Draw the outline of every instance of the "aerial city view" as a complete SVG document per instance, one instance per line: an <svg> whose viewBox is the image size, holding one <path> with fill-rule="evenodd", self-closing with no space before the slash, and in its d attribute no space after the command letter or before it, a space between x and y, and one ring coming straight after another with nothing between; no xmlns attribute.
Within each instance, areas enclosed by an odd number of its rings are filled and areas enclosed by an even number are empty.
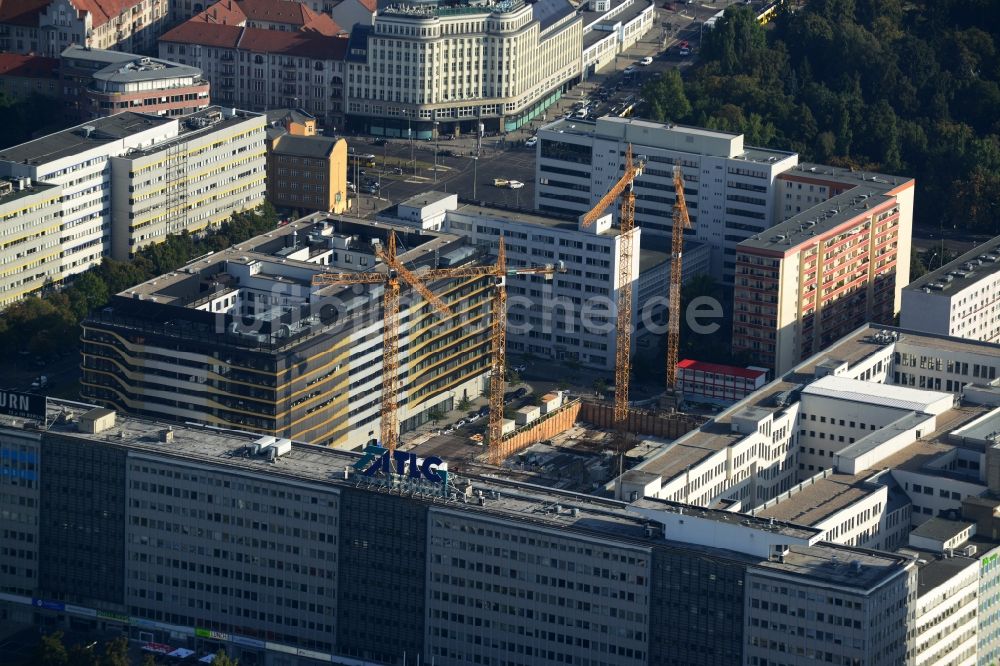
<svg viewBox="0 0 1000 666"><path fill-rule="evenodd" d="M1000 666L1000 4L989 0L0 0L0 666L471 666Z"/></svg>

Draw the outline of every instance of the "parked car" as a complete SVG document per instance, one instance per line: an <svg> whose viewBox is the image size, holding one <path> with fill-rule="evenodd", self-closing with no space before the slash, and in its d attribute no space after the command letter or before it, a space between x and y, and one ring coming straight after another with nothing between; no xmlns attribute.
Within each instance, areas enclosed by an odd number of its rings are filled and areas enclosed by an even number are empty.
<svg viewBox="0 0 1000 666"><path fill-rule="evenodd" d="M440 432L443 434L450 434L454 432L455 431L455 427L447 427Z"/></svg>
<svg viewBox="0 0 1000 666"><path fill-rule="evenodd" d="M517 399L524 397L527 393L527 390L524 388L518 388L514 393L514 398Z"/></svg>
<svg viewBox="0 0 1000 666"><path fill-rule="evenodd" d="M630 75L636 72L637 68L633 65L628 65L624 70L624 74L626 75Z"/></svg>
<svg viewBox="0 0 1000 666"><path fill-rule="evenodd" d="M376 146L382 146L386 144L387 143L387 139L383 137L379 137L374 139L373 139L371 143Z"/></svg>
<svg viewBox="0 0 1000 666"><path fill-rule="evenodd" d="M525 364L520 364L522 365L517 365L511 366L511 369L515 371L516 372L523 372L525 371L527 367Z"/></svg>
<svg viewBox="0 0 1000 666"><path fill-rule="evenodd" d="M488 415L489 411L489 407L487 406L482 406L478 411L480 417Z"/></svg>
<svg viewBox="0 0 1000 666"><path fill-rule="evenodd" d="M525 141L525 146L531 148L529 147L533 147L536 145L538 141L537 137L533 136L532 136Z"/></svg>
<svg viewBox="0 0 1000 666"><path fill-rule="evenodd" d="M642 58L639 62L640 65L645 66L651 65L653 62L653 58L649 56L647 56Z"/></svg>
<svg viewBox="0 0 1000 666"><path fill-rule="evenodd" d="M456 428L461 427L467 424L467 423L466 419L462 418L464 419L460 419L454 424Z"/></svg>

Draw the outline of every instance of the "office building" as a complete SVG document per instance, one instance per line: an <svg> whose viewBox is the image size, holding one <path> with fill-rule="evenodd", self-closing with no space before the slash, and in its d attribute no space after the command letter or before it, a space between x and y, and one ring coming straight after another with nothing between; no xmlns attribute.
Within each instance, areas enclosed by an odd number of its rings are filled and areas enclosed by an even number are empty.
<svg viewBox="0 0 1000 666"><path fill-rule="evenodd" d="M88 120L125 111L170 116L186 115L207 108L210 102L210 85L199 69L160 59L115 51L85 48L73 45L61 53L59 63L59 76L63 99L79 120Z"/></svg>
<svg viewBox="0 0 1000 666"><path fill-rule="evenodd" d="M317 136L316 118L310 114L300 109L273 109L265 112L269 128L276 130L283 131L292 136Z"/></svg>
<svg viewBox="0 0 1000 666"><path fill-rule="evenodd" d="M891 324L900 308L902 287L908 283L913 205L914 180L819 166L801 165L783 173L777 180L777 194L787 210L804 210L738 244L734 295L733 350L744 351L780 376L799 362L823 349L866 322ZM805 206L799 206L799 198L805 198Z"/></svg>
<svg viewBox="0 0 1000 666"><path fill-rule="evenodd" d="M593 74L615 64L618 56L636 44L656 23L655 1L649 0L590 0L579 9L583 20L583 78L587 78Z"/></svg>
<svg viewBox="0 0 1000 666"><path fill-rule="evenodd" d="M230 109L211 108L176 119L175 134L149 147L134 148L123 155L112 157L112 256L120 260L130 258L141 248L164 241L167 235L185 232L195 233L217 226L231 217L233 213L257 208L264 202L266 171L265 125L263 115Z"/></svg>
<svg viewBox="0 0 1000 666"><path fill-rule="evenodd" d="M689 359L683 359L677 363L677 375L679 388L685 399L690 402L707 402L717 404L732 404L744 399L766 383L768 373L767 369L751 366L744 368Z"/></svg>
<svg viewBox="0 0 1000 666"><path fill-rule="evenodd" d="M348 149L345 139L320 136L306 136L291 134L283 127L268 127L268 165L267 198L273 205L306 212L325 211L340 214L348 211L347 167ZM298 123L290 122L293 127L298 127Z"/></svg>
<svg viewBox="0 0 1000 666"><path fill-rule="evenodd" d="M8 306L26 296L39 291L50 281L58 280L60 274L59 220L61 187L47 183L31 182L26 179L0 180L0 309Z"/></svg>
<svg viewBox="0 0 1000 666"><path fill-rule="evenodd" d="M488 477L442 476L428 457L428 477L409 480L406 493L386 492L397 480L367 474L358 454L232 432L125 417L109 410L50 400L45 422L0 415L0 499L16 511L0 514L3 529L21 534L9 565L41 572L29 577L0 574L0 611L10 620L129 632L129 636L210 653L221 647L244 663L278 664L432 662L439 665L500 664L617 666L797 663L818 652L824 661L894 666L913 663L917 559L823 543L817 530L721 511L645 499L631 504ZM816 611L835 617L816 635Z"/></svg>
<svg viewBox="0 0 1000 666"><path fill-rule="evenodd" d="M27 99L33 95L41 95L55 99L60 95L58 70L59 60L37 55L24 55L13 53L0 53L0 91L6 100L14 101Z"/></svg>
<svg viewBox="0 0 1000 666"><path fill-rule="evenodd" d="M365 445L380 429L383 344L382 285L312 286L312 275L324 272L386 272L375 253L395 227L316 213L122 292L83 323L83 394L89 399L122 411L185 422L192 421L350 449ZM451 410L464 399L481 396L489 359L488 325L491 290L488 278L473 278L435 282L428 286L452 305L453 315L443 318L420 298L405 298L400 305L399 370L401 375L398 417L403 432L427 421L434 409ZM468 242L454 235L399 228L400 260L411 268L464 265L482 258Z"/></svg>
<svg viewBox="0 0 1000 666"><path fill-rule="evenodd" d="M21 178L62 186L58 238L61 265L54 283L99 263L105 255L125 260L143 246L163 240L168 233L196 232L225 220L234 212L251 209L263 203L265 160L263 115L213 107L189 116L175 118L126 112L95 120L0 151L0 175L15 179Z"/></svg>
<svg viewBox="0 0 1000 666"><path fill-rule="evenodd" d="M124 113L71 128L0 151L0 175L9 178L29 178L34 182L44 182L62 186L59 236L60 268L57 283L67 276L81 272L97 264L111 253L111 157L166 138L172 134L170 126L175 120L129 113Z"/></svg>
<svg viewBox="0 0 1000 666"><path fill-rule="evenodd" d="M169 8L167 0L122 0L114 4L98 2L94 0L29 0L25 2L6 3L0 11L0 50L13 53L41 55L56 59L68 47L74 44L89 48L120 50L130 52L149 53L155 49L156 40L167 25Z"/></svg>
<svg viewBox="0 0 1000 666"><path fill-rule="evenodd" d="M954 260L914 281L903 290L900 323L905 327L931 333L1000 343L1000 236L968 251Z"/></svg>
<svg viewBox="0 0 1000 666"><path fill-rule="evenodd" d="M225 0L214 3L160 37L158 55L162 58L200 69L212 84L212 97L215 103L255 110L294 108L303 110L322 120L333 129L343 128L345 57L348 41L341 27L326 14L315 12L302 3L292 0Z"/></svg>
<svg viewBox="0 0 1000 666"><path fill-rule="evenodd" d="M989 436L1000 427L1000 392L995 382L1000 365L1000 345L926 335L916 332L864 326L729 408L698 429L676 440L669 448L648 455L615 484L618 498L650 496L704 506L724 506L823 530L825 540L858 546L888 548L906 544L904 528L962 509L963 500L985 497L1000 489L1000 473L987 473L989 462L995 459Z"/></svg>
<svg viewBox="0 0 1000 666"><path fill-rule="evenodd" d="M372 26L354 25L347 54L346 126L354 131L397 137L432 138L441 134L476 134L481 126L487 133L514 131L542 114L581 74L582 20L568 0L540 0L535 3L490 1L459 7L442 2L415 2L384 7L377 13Z"/></svg>
<svg viewBox="0 0 1000 666"><path fill-rule="evenodd" d="M503 235L509 267L563 264L565 271L550 278L528 275L508 277L508 350L518 354L569 361L593 368L613 371L615 360L615 317L619 279L620 231L610 226L610 214L583 230L575 220L505 210L463 202L454 194L431 192L415 196L383 214L378 219L430 229L440 229L469 238L474 244L495 251L499 237ZM670 270L670 250L655 242L648 248L641 229L636 229L633 244L634 316L639 329L661 319ZM693 244L685 253L684 274L685 279L708 271L709 248Z"/></svg>
<svg viewBox="0 0 1000 666"><path fill-rule="evenodd" d="M692 226L686 237L708 244L712 251L712 274L731 284L735 272L736 246L745 239L763 231L773 223L776 176L799 162L797 154L743 146L743 135L618 117L603 117L594 122L571 119L560 119L539 129L537 146L535 206L538 211L578 216L589 211L620 178L627 146L631 143L634 156L641 156L647 163L642 176L635 180L635 222L648 234L669 236L672 225L672 208L674 201L673 166L681 165L685 181L685 195Z"/></svg>

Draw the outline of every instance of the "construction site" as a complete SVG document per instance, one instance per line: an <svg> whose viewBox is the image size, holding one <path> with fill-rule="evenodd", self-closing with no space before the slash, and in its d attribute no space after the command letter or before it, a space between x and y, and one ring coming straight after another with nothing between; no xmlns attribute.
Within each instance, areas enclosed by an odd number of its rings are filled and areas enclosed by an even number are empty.
<svg viewBox="0 0 1000 666"><path fill-rule="evenodd" d="M605 277L613 300L614 389L609 403L558 389L526 397L530 387L507 391L508 278L518 278L543 287L568 270L562 260L507 266L506 244L526 236L502 234L487 242L430 228L316 213L234 247L212 254L113 297L111 304L84 322L84 396L113 409L353 450L379 445L393 455L407 432L406 449L433 455L484 474L529 475L551 485L593 491L627 469L649 451L699 426L704 420L677 412L682 400L677 384L678 318L670 317L665 364L667 382L658 408L639 409L631 403L634 285L638 276L639 230L634 227L635 196L632 184L646 165L628 149L623 176L577 224L575 234L615 234L617 257ZM676 197L669 283L670 311L679 311L684 229L690 227L679 166L674 176ZM471 406L475 400L479 410L434 429L441 415ZM167 365L153 369L141 360L153 355ZM617 229L611 230L611 211L618 205ZM482 418L481 427L460 428ZM182 388L169 377L185 377Z"/></svg>

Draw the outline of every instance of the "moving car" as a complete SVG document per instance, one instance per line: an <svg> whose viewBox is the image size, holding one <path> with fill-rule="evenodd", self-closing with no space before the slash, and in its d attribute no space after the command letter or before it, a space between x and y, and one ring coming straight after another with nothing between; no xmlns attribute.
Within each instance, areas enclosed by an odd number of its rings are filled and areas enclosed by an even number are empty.
<svg viewBox="0 0 1000 666"><path fill-rule="evenodd" d="M520 181L514 180L510 180L508 183L508 187L511 189L520 189L524 187L524 183Z"/></svg>
<svg viewBox="0 0 1000 666"><path fill-rule="evenodd" d="M532 136L525 141L525 146L528 147L533 147L537 144L538 140L536 136Z"/></svg>
<svg viewBox="0 0 1000 666"><path fill-rule="evenodd" d="M508 187L510 182L509 180L502 178L494 178L493 183L494 187L504 188Z"/></svg>

